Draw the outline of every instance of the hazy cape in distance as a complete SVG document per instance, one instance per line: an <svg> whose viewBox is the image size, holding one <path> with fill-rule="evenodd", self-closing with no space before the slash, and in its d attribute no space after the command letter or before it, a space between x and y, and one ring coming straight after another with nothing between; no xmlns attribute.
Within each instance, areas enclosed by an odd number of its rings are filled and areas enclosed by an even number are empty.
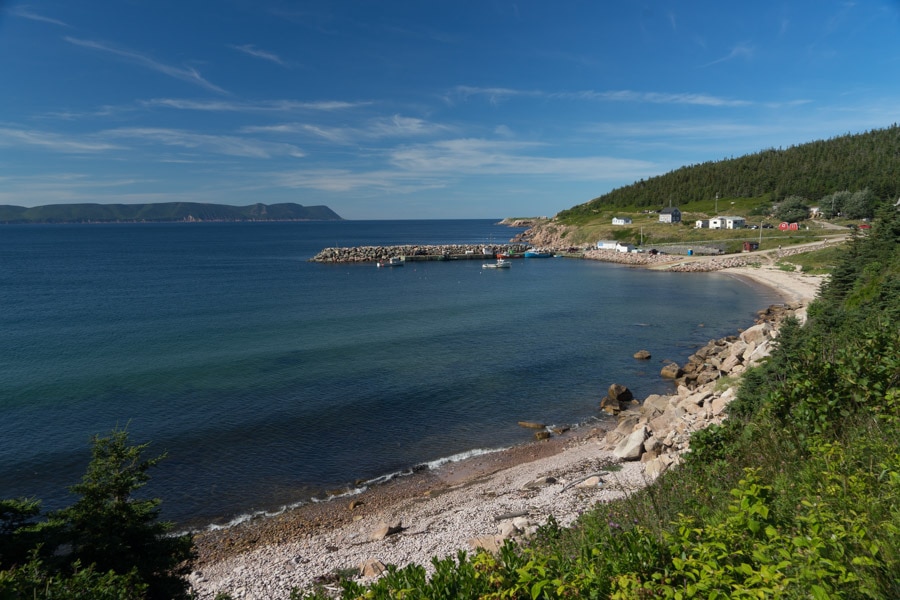
<svg viewBox="0 0 900 600"><path fill-rule="evenodd" d="M183 222L206 221L245 221L344 220L327 206L304 206L294 203L283 203L268 205L259 203L246 206L239 206L183 202L126 204L62 204L27 207L0 205L0 223L12 224L19 223L94 223L117 222Z"/></svg>

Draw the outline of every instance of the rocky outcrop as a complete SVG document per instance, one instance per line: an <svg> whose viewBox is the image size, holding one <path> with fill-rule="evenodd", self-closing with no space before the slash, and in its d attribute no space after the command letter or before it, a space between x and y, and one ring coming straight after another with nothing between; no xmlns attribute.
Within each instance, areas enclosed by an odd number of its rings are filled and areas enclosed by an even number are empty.
<svg viewBox="0 0 900 600"><path fill-rule="evenodd" d="M513 238L513 241L517 242L528 243L534 246L556 250L566 249L570 247L579 245L572 241L578 233L578 227L565 225L559 223L554 221L546 221L537 224L533 227Z"/></svg>
<svg viewBox="0 0 900 600"><path fill-rule="evenodd" d="M500 225L508 226L514 228L533 228L550 220L546 217L532 217L530 218L506 218L499 222Z"/></svg>

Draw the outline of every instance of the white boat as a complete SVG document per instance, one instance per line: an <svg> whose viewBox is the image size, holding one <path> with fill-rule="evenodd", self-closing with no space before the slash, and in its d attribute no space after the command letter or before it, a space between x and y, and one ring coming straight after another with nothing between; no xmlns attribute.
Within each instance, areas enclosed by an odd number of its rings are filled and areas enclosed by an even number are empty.
<svg viewBox="0 0 900 600"><path fill-rule="evenodd" d="M493 269L510 268L510 262L505 259L499 259L494 263L483 263L482 268L487 269Z"/></svg>
<svg viewBox="0 0 900 600"><path fill-rule="evenodd" d="M400 257L392 257L387 260L380 260L376 263L377 267L400 267L404 266L404 263Z"/></svg>

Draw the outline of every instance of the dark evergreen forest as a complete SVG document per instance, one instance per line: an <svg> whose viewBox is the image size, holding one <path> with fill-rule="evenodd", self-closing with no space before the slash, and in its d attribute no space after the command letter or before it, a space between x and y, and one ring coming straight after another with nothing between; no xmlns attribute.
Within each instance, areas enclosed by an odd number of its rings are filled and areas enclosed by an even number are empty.
<svg viewBox="0 0 900 600"><path fill-rule="evenodd" d="M564 222L590 216L600 209L621 208L659 208L670 205L681 206L691 202L714 199L718 193L723 198L757 198L777 202L789 196L798 196L813 201L835 192L845 190L852 192L868 188L879 200L900 198L900 126L894 124L888 128L812 142L783 149L769 149L741 157L685 166L663 175L636 182L559 213L557 217Z"/></svg>

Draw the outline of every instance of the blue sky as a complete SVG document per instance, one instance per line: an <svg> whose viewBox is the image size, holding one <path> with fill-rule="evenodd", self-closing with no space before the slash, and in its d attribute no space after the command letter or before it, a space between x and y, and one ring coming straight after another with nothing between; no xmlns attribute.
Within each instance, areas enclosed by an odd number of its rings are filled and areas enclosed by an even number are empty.
<svg viewBox="0 0 900 600"><path fill-rule="evenodd" d="M327 205L347 219L466 218L551 215L623 185L683 166L884 127L900 121L900 2L877 0L719 1L415 0L398 1L180 0L0 0L0 203L27 206L76 202L125 203L187 201L238 204L291 202Z"/></svg>

